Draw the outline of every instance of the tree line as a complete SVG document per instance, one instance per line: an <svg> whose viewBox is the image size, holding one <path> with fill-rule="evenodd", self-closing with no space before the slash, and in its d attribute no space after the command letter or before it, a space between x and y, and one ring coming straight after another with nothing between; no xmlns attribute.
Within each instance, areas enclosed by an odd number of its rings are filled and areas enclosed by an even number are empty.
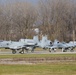
<svg viewBox="0 0 76 75"><path fill-rule="evenodd" d="M48 35L49 39L53 40L56 39L60 40L61 41L69 41L73 40L73 36L75 40L76 28L76 3L71 0L38 0L40 1L36 4L35 4L28 2L21 2L17 1L4 3L5 4L0 4L0 39L3 40L19 40L21 38L31 38L35 35L36 35L35 31L34 30L35 28L39 28L39 32L38 34L39 36L44 35Z"/></svg>

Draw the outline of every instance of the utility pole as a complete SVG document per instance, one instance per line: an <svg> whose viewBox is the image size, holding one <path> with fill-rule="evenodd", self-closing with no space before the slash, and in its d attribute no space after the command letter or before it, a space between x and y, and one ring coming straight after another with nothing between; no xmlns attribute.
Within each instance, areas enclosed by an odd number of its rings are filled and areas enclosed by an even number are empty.
<svg viewBox="0 0 76 75"><path fill-rule="evenodd" d="M75 30L73 30L73 43L75 40Z"/></svg>

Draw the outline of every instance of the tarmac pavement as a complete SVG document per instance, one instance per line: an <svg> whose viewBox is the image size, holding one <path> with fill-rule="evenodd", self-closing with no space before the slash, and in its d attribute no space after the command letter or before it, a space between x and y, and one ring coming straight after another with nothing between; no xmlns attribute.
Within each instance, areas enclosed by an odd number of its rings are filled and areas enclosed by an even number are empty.
<svg viewBox="0 0 76 75"><path fill-rule="evenodd" d="M69 52L63 52L59 51L53 52L54 51L50 52L47 50L42 50L40 51L34 51L33 53L30 51L28 51L28 53L25 51L24 54L72 54L76 54L76 51L72 52L67 51ZM8 51L0 51L0 55L11 55L12 53L12 51L10 50ZM15 54L20 54L19 51Z"/></svg>

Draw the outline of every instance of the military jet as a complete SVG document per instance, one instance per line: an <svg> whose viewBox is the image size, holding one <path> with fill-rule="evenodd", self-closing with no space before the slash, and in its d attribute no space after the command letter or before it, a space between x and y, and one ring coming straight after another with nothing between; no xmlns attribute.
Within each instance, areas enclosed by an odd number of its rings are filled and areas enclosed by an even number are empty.
<svg viewBox="0 0 76 75"><path fill-rule="evenodd" d="M38 47L39 47L45 50L49 48L52 44L53 43L49 40L48 39L46 34L44 37L43 35L41 40L39 40L38 36L34 36L32 41L32 39L21 39L20 41L25 43L25 48L24 48L28 53L28 50L31 50L31 52L34 52L34 49Z"/></svg>
<svg viewBox="0 0 76 75"><path fill-rule="evenodd" d="M14 55L16 52L24 47L24 44L20 42L11 42L13 43L8 46L8 48L13 51L12 52ZM23 53L23 50L22 51Z"/></svg>
<svg viewBox="0 0 76 75"><path fill-rule="evenodd" d="M33 39L21 39L17 42L13 42L11 43L13 44L9 45L9 49L11 49L13 54L15 54L19 49L20 51L21 52L18 52L23 54L25 49L28 53L29 48L31 51L32 52L33 52L35 48L35 47L37 44L38 40L38 36L34 36Z"/></svg>
<svg viewBox="0 0 76 75"><path fill-rule="evenodd" d="M11 41L7 41L1 40L0 43L0 48L3 48L8 49L8 46L13 42Z"/></svg>
<svg viewBox="0 0 76 75"><path fill-rule="evenodd" d="M76 46L72 43L60 42L57 40L55 40L53 45L54 46L50 47L50 53L51 51L51 50L62 49L62 52L66 52L68 50L72 51L71 52L75 51L73 50L75 47Z"/></svg>
<svg viewBox="0 0 76 75"><path fill-rule="evenodd" d="M21 39L20 41L25 43L25 48L24 48L28 53L28 50L31 50L31 52L34 52L34 49L38 47L44 49L45 50L49 48L51 45L52 47L52 41L48 40L47 35L43 36L42 34L42 38L43 39L39 40L38 36L35 36L34 35L33 40L29 39Z"/></svg>
<svg viewBox="0 0 76 75"><path fill-rule="evenodd" d="M52 47L52 41L48 40L47 35L41 37L43 38L37 43L37 47L39 47L45 50L49 48L51 45Z"/></svg>

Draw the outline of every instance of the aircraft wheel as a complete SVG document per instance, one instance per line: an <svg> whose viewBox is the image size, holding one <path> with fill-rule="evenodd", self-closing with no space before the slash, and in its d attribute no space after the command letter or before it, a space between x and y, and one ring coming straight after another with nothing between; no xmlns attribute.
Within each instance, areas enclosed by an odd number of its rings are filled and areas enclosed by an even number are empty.
<svg viewBox="0 0 76 75"><path fill-rule="evenodd" d="M18 53L24 54L24 50L23 50Z"/></svg>
<svg viewBox="0 0 76 75"><path fill-rule="evenodd" d="M21 53L22 54L24 54L23 50Z"/></svg>
<svg viewBox="0 0 76 75"><path fill-rule="evenodd" d="M15 54L16 54L16 50L12 50L12 53Z"/></svg>
<svg viewBox="0 0 76 75"><path fill-rule="evenodd" d="M62 49L62 52L66 52L68 50Z"/></svg>
<svg viewBox="0 0 76 75"><path fill-rule="evenodd" d="M28 53L28 50L25 51Z"/></svg>
<svg viewBox="0 0 76 75"><path fill-rule="evenodd" d="M49 49L49 52L51 52L51 49Z"/></svg>
<svg viewBox="0 0 76 75"><path fill-rule="evenodd" d="M54 52L56 52L56 49L54 49Z"/></svg>
<svg viewBox="0 0 76 75"><path fill-rule="evenodd" d="M35 50L31 50L32 54L34 51Z"/></svg>
<svg viewBox="0 0 76 75"><path fill-rule="evenodd" d="M74 50L70 50L70 52L74 52Z"/></svg>
<svg viewBox="0 0 76 75"><path fill-rule="evenodd" d="M22 50L22 54L24 54L24 50Z"/></svg>
<svg viewBox="0 0 76 75"><path fill-rule="evenodd" d="M34 46L31 51L33 53L35 48Z"/></svg>
<svg viewBox="0 0 76 75"><path fill-rule="evenodd" d="M63 52L67 52L67 50L63 50Z"/></svg>

